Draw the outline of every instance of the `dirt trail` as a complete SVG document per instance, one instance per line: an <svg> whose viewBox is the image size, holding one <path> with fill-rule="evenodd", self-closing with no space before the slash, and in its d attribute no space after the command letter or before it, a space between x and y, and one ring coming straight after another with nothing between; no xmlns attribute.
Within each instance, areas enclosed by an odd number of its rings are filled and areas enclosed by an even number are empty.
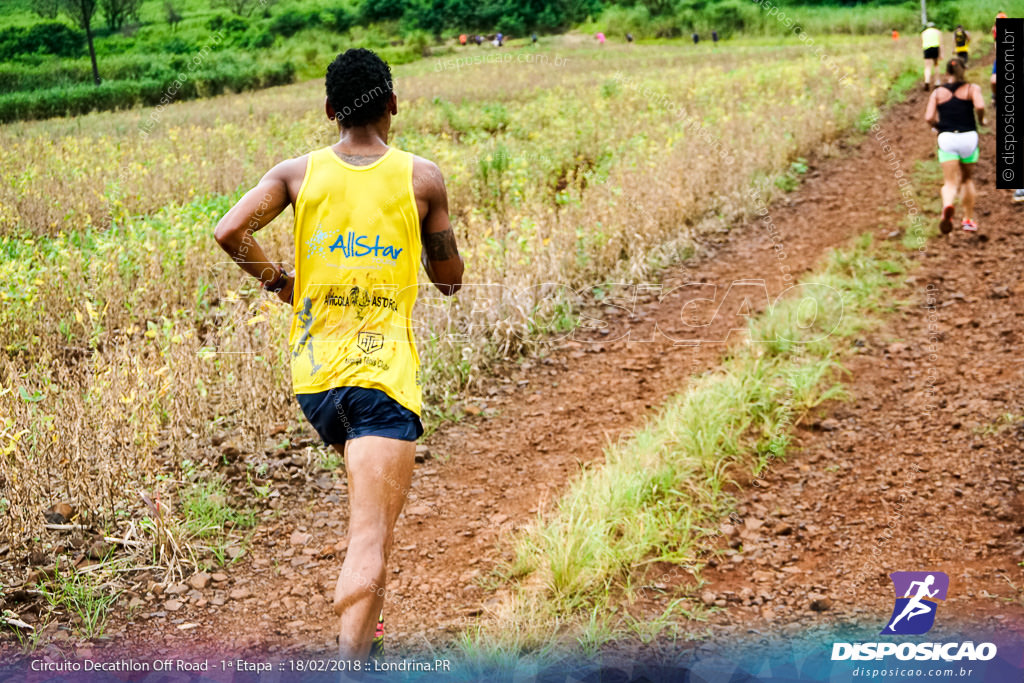
<svg viewBox="0 0 1024 683"><path fill-rule="evenodd" d="M757 312L765 300L760 286L736 286L719 316L712 316L735 281L763 280L772 299L785 288L781 262L795 278L814 267L824 252L867 230L884 237L904 219L897 183L885 174L884 150L869 136L837 159L813 160L805 184L769 209L786 257L777 259L772 236L760 220L734 228L690 263L667 272L661 288L630 301L629 312L595 311L610 326L552 346L545 357L502 368L483 394L467 402L483 413L442 427L426 442L432 455L416 470L411 498L398 524L386 609L388 640L404 649L438 645L483 607L490 595L476 583L501 557L495 543L556 498L581 465L601 458L603 445L640 425L667 396L686 387L687 378L718 364L731 329L743 327L741 314ZM911 457L922 466L925 487L911 506L930 522L906 526L906 538L955 538L940 510L970 504L963 538L980 543L970 571L984 572L1014 522L994 518L1010 509L1014 472L993 444L969 451L973 424L1012 406L993 399L1000 382L1020 381L1020 367L998 348L1020 334L1020 318L994 323L987 317L1020 305L1024 289L1005 299L988 298L995 283L1019 286L1005 275L1015 241L954 236L953 246L934 246L919 279L936 278L944 302L957 290L965 295L940 312L945 338L937 367L953 372L940 390L948 404L928 424L908 401L920 393L922 319L911 313L893 324L917 327L876 333L851 366L857 402L835 407L839 429L821 434L803 431L804 448L786 464L773 466L767 491L746 496L743 513L763 524L744 545L744 559L709 577L716 601L754 585L776 593L834 585L837 571L857 558L849 548L867 544L888 493L877 488L895 483ZM225 571L226 579L184 592L174 613L162 607L166 598L140 594L135 619L114 616L108 635L117 648L140 652L331 652L336 624L329 603L341 559L324 550L344 538L346 493L343 477L335 483L327 477L282 501L280 518L260 526L248 554ZM882 121L882 128L908 168L933 153L933 138L919 121L925 95L915 92ZM771 624L807 608L772 599L768 609L742 598L734 605ZM923 541L912 557L967 556L954 543ZM983 232L1004 236L1012 224L1009 208L981 216ZM982 206L1005 205L1008 199L983 185ZM906 340L907 348L881 345L887 335ZM780 525L773 518L782 506L793 511ZM704 288L676 288L684 282L704 282ZM700 339L705 343L675 343L669 338ZM697 293L708 300L683 308ZM1014 394L1004 387L1003 400L1012 403ZM729 610L720 623L735 623ZM899 429L898 447L888 436ZM886 552L905 547L893 541ZM1014 557L1000 563L1012 569Z"/></svg>
<svg viewBox="0 0 1024 683"><path fill-rule="evenodd" d="M918 303L861 340L861 352L850 361L852 401L834 404L817 422L800 430L799 448L787 462L772 467L765 488L745 493L731 536L732 555L706 574L705 602L730 606L714 620L718 631L771 630L862 623L880 630L892 609L891 571L939 570L950 575L950 595L940 610L936 633L965 624L1024 633L1024 513L1024 357L1019 344L1024 335L1024 251L1023 207L1011 203L1009 191L995 190L995 137L984 135L978 173L979 234L955 233L933 242L902 293Z"/></svg>

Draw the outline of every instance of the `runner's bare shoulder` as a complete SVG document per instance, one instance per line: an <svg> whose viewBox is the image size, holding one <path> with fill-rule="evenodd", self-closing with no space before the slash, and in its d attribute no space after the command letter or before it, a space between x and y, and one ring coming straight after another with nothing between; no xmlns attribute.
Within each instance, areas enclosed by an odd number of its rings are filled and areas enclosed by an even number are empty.
<svg viewBox="0 0 1024 683"><path fill-rule="evenodd" d="M416 199L428 202L435 200L446 193L443 176L439 168L433 161L414 155L413 160L413 186Z"/></svg>
<svg viewBox="0 0 1024 683"><path fill-rule="evenodd" d="M283 161L274 166L264 177L261 182L269 181L283 183L287 188L289 200L294 203L304 180L309 160L309 153L301 156Z"/></svg>

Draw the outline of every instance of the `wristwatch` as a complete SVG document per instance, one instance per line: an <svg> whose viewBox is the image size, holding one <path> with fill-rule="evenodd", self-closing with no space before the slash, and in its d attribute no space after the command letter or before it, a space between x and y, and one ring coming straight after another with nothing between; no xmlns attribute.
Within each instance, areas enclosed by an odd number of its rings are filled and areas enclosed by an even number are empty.
<svg viewBox="0 0 1024 683"><path fill-rule="evenodd" d="M274 293L278 293L284 289L288 281L288 274L283 268L278 271L278 275L271 281L263 284L263 286L266 291Z"/></svg>

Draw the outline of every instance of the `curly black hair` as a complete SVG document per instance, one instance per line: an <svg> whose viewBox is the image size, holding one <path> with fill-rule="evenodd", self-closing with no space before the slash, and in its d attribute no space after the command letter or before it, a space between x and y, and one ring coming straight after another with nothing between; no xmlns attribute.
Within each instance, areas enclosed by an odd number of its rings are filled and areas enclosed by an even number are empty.
<svg viewBox="0 0 1024 683"><path fill-rule="evenodd" d="M343 127L363 126L375 122L385 115L389 99L393 91L393 84L390 66L372 51L364 48L354 48L339 54L327 68L326 77L326 96Z"/></svg>

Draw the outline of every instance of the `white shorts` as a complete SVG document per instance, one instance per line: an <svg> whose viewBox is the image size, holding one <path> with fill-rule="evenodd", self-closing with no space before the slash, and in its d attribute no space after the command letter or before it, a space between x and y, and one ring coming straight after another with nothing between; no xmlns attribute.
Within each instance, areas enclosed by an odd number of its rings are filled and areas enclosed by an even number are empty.
<svg viewBox="0 0 1024 683"><path fill-rule="evenodd" d="M979 140L978 134L975 130L957 133L951 132L942 132L938 136L939 161L961 160L966 163L977 161L977 155Z"/></svg>

